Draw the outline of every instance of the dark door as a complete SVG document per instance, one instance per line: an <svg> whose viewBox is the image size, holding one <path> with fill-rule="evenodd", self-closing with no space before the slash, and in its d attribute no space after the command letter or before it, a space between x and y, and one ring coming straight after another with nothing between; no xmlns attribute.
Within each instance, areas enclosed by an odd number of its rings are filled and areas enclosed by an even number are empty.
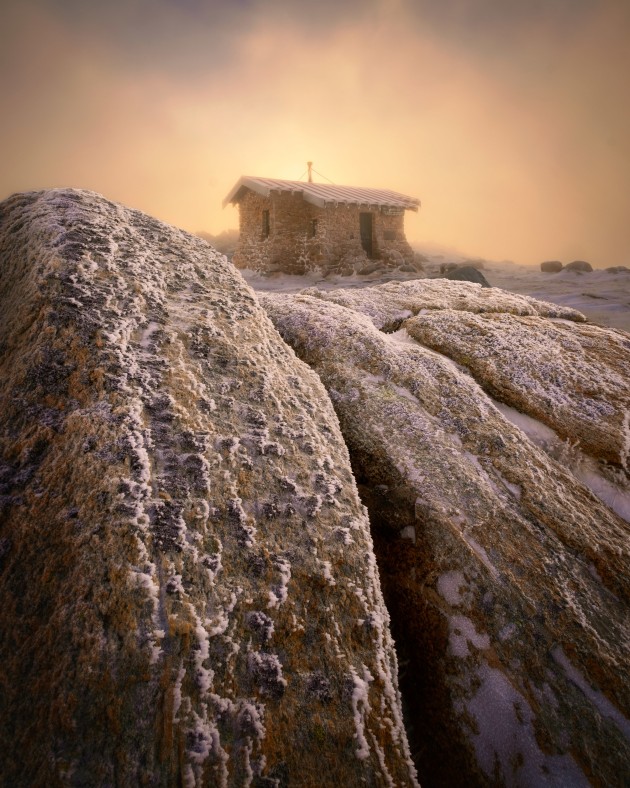
<svg viewBox="0 0 630 788"><path fill-rule="evenodd" d="M373 258L373 217L371 213L360 213L360 230L361 244L366 253L369 258Z"/></svg>

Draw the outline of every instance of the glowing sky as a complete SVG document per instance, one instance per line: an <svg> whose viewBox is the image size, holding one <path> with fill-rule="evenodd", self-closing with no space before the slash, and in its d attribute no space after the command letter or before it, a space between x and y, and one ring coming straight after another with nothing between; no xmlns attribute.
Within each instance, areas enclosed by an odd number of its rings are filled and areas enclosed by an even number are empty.
<svg viewBox="0 0 630 788"><path fill-rule="evenodd" d="M630 263L630 3L625 0L240 0L217 2L204 0L8 0L0 11L0 199L14 191L70 185L94 190L192 231L218 232L239 223L235 208L221 209L221 201L241 174L299 179L308 159L334 183L395 189L423 200L419 214L406 214L408 239L454 247L471 255L533 263L546 259L586 259L598 266Z"/></svg>

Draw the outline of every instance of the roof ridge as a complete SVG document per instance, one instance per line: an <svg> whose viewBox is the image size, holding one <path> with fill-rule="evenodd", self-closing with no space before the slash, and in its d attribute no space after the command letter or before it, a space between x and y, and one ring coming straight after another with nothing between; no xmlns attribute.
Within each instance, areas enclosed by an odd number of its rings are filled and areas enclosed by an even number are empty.
<svg viewBox="0 0 630 788"><path fill-rule="evenodd" d="M321 207L325 207L329 203L383 206L396 207L416 211L420 205L420 200L390 189L350 186L327 183L320 183L271 178L267 178L260 176L242 176L224 200L223 205L238 202L243 188L248 188L266 197L273 191L275 187L287 186L286 191L302 192L305 200Z"/></svg>

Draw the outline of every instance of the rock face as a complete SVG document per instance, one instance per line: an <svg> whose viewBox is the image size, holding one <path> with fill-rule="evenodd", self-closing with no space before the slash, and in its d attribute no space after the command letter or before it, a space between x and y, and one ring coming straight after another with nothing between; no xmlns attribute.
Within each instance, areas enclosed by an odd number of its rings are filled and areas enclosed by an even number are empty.
<svg viewBox="0 0 630 788"><path fill-rule="evenodd" d="M367 517L360 502L334 412L319 380L283 343L237 272L199 239L86 192L57 190L14 196L0 206L0 303L2 459L0 474L3 510L0 526L0 650L3 666L0 693L0 747L5 785L412 785L416 781L401 717L394 652L376 570Z"/></svg>
<svg viewBox="0 0 630 788"><path fill-rule="evenodd" d="M540 268L542 272L555 273L559 272L563 269L563 265L561 261L545 261L540 264Z"/></svg>
<svg viewBox="0 0 630 788"><path fill-rule="evenodd" d="M424 338L421 327L445 320L442 332L458 331L444 352L479 341L493 365L497 359L490 351L502 331L514 330L511 362L517 370L523 359L514 348L527 335L530 346L552 339L555 354L543 364L548 380L563 369L563 340L574 362L595 365L583 374L605 369L622 383L630 353L630 345L618 334L608 331L614 350L608 360L598 330L578 325L578 313L493 290L485 291L478 286L426 280L354 291L306 291L298 295L266 295L260 299L284 338L319 375L333 400L364 501L368 504L383 587L402 664L401 685L408 711L412 749L422 785L624 785L630 777L630 663L630 527L571 473L534 444L504 415L467 371L447 357L413 340L411 334ZM592 392L578 375L564 378L575 408L589 412ZM623 414L629 377L608 403ZM610 415L606 432L612 436L624 417ZM567 421L565 434L577 440L578 421ZM571 327L550 320L551 315L575 320ZM611 456L620 459L618 443Z"/></svg>

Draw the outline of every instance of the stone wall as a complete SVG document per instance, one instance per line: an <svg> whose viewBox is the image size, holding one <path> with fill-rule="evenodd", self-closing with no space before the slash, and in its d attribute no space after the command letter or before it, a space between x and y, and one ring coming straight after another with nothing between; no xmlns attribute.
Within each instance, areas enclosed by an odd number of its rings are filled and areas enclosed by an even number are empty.
<svg viewBox="0 0 630 788"><path fill-rule="evenodd" d="M403 263L412 263L414 259L414 253L405 236L404 227L404 214L396 215L388 215L378 210L374 215L374 226L375 246L378 256L394 267Z"/></svg>
<svg viewBox="0 0 630 788"><path fill-rule="evenodd" d="M368 256L362 246L360 232L360 214L368 210L355 205L318 207L304 201L300 194L287 192L274 193L268 199L249 190L239 204L240 218L240 242L233 261L238 267L262 271L280 271L297 274L316 268L343 273L359 270L368 264ZM392 267L413 262L414 254L404 235L404 215L387 215L375 208L369 212L373 215L373 257ZM269 211L269 235L265 237L263 229L263 211Z"/></svg>

